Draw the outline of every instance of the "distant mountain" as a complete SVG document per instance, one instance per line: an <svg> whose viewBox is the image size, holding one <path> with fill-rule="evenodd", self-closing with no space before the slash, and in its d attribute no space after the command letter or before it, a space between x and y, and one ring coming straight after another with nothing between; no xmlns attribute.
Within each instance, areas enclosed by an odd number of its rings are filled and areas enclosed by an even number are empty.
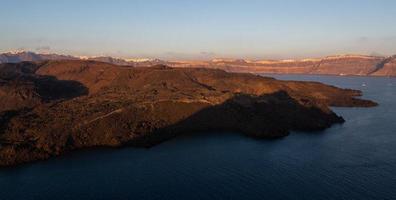
<svg viewBox="0 0 396 200"><path fill-rule="evenodd" d="M66 55L54 54L43 54L27 51L16 51L14 52L0 53L0 63L17 63L25 61L36 62L50 60L87 60L103 62L117 65L134 66L149 66L161 64L168 64L168 62L158 59L139 58L133 59L128 59L116 58L108 56L84 57L78 57Z"/></svg>
<svg viewBox="0 0 396 200"><path fill-rule="evenodd" d="M107 56L102 56L98 57L94 57L86 58L86 60L89 60L103 62L118 65L130 66L139 67L144 67L162 64L166 65L169 62L158 59L149 59L145 58L131 59L127 59L115 58Z"/></svg>
<svg viewBox="0 0 396 200"><path fill-rule="evenodd" d="M80 58L66 55L52 54L40 54L32 52L26 51L18 51L16 52L8 52L0 54L0 63L16 63L24 61L30 61L37 62L35 61L54 60L76 60Z"/></svg>
<svg viewBox="0 0 396 200"><path fill-rule="evenodd" d="M92 57L87 59L87 60L91 60L96 61L109 63L119 65L133 65L134 63L135 62L130 62L123 59L115 58L107 56L101 56L99 57Z"/></svg>
<svg viewBox="0 0 396 200"><path fill-rule="evenodd" d="M0 63L16 63L24 61L64 60L89 60L103 62L112 64L139 67L145 67L159 64L173 66L171 67L216 68L232 72L265 73L288 74L312 74L335 75L379 76L396 76L396 56L388 57L360 55L342 55L330 56L322 58L312 58L297 60L259 60L229 59L215 59L207 61L167 61L156 59L139 58L135 59L128 59L116 58L108 56L88 57L78 57L55 54L41 54L30 52L21 51L19 52L10 52L0 54Z"/></svg>

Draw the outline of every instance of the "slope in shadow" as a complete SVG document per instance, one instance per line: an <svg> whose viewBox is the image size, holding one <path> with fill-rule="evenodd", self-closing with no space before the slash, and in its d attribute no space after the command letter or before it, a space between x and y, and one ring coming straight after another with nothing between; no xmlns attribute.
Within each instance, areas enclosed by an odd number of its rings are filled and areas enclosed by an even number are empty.
<svg viewBox="0 0 396 200"><path fill-rule="evenodd" d="M278 138L288 135L290 130L311 131L316 131L325 129L336 123L343 123L344 119L331 111L325 111L315 106L305 106L293 99L285 91L279 91L274 93L258 96L254 96L246 94L240 94L228 100L221 104L208 107L201 110L178 122L168 126L160 128L151 133L143 135L128 142L134 146L151 146L178 135L185 133L213 131L235 131L240 132L250 137L259 138Z"/></svg>
<svg viewBox="0 0 396 200"><path fill-rule="evenodd" d="M69 80L59 80L55 77L51 76L43 76L39 75L38 77L32 80L37 87L37 90L40 95L40 96L44 97L46 101L50 101L64 99L66 100L74 98L85 95L88 95L89 91L87 87L86 87L81 83L77 81Z"/></svg>
<svg viewBox="0 0 396 200"><path fill-rule="evenodd" d="M21 63L16 65L6 64L0 65L0 102L1 106L0 111L15 110L27 107L31 107L50 102L60 100L66 100L88 94L88 88L78 81L70 80L58 80L55 76L39 75L34 73L38 68L37 64L31 63Z"/></svg>

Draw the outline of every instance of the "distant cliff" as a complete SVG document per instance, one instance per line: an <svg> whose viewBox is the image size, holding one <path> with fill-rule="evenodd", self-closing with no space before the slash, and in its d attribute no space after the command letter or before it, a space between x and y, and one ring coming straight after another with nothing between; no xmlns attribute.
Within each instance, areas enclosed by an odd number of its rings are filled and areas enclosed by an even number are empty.
<svg viewBox="0 0 396 200"><path fill-rule="evenodd" d="M396 56L388 57L365 56L357 55L341 55L339 56L331 56L323 58L313 59L291 60L266 60L258 61L232 60L228 59L224 60L220 59L216 59L211 61L203 61L199 62L185 61L173 62L170 66L179 67L205 67L222 69L233 72L267 73L286 74L307 74L330 75L346 75L369 76L396 76Z"/></svg>
<svg viewBox="0 0 396 200"><path fill-rule="evenodd" d="M146 67L161 64L176 67L211 68L222 69L231 72L267 73L286 74L308 74L331 75L345 75L368 76L396 76L396 56L386 57L358 55L346 55L330 56L323 58L306 59L296 60L258 60L228 59L215 59L207 61L167 61L156 59L129 59L115 58L107 56L91 57L77 57L54 54L39 54L32 52L16 52L12 53L6 53L0 54L0 63L16 63L24 61L66 60L88 60L104 62L111 64L138 67Z"/></svg>

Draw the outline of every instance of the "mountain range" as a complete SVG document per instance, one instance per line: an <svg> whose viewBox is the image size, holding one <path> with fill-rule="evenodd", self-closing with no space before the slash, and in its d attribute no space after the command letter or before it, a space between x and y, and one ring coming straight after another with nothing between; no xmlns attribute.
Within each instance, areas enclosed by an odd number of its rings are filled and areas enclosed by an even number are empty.
<svg viewBox="0 0 396 200"><path fill-rule="evenodd" d="M9 52L0 54L0 63L16 63L24 61L33 61L33 62L49 60L85 60L98 61L112 64L139 67L146 67L161 64L173 67L204 68L211 68L222 69L231 72L265 73L286 74L309 74L332 75L345 75L368 76L396 76L396 55L388 57L378 56L356 55L343 55L329 56L322 58L312 58L297 60L255 60L233 59L215 59L204 61L168 61L157 59L128 59L116 58L108 56L86 57L80 57L67 55L53 54L43 54L32 52L22 51L20 52Z"/></svg>

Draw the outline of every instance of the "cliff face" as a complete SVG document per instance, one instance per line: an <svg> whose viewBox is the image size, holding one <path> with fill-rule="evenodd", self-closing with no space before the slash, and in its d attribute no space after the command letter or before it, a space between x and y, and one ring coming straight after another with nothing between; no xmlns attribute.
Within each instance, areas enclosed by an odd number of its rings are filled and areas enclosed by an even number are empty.
<svg viewBox="0 0 396 200"><path fill-rule="evenodd" d="M368 76L372 75L385 76L396 76L396 74L392 69L392 59L388 58L368 56L344 55L346 56L330 56L325 58L319 59L288 60L282 60L278 61L274 60L260 61L250 61L245 63L238 61L224 61L208 62L204 64L197 65L193 63L185 62L171 64L175 67L182 67L189 66L187 67L203 66L211 68L218 68L233 72L269 73L286 74L311 74L334 75L349 75Z"/></svg>
<svg viewBox="0 0 396 200"><path fill-rule="evenodd" d="M378 65L377 69L372 72L371 75L378 76L396 76L396 56L392 56L392 57L386 59Z"/></svg>
<svg viewBox="0 0 396 200"><path fill-rule="evenodd" d="M328 57L321 60L319 64L309 73L316 74L320 74L341 75L368 75L375 70L377 65L384 59L380 57L360 56L337 56L335 57Z"/></svg>
<svg viewBox="0 0 396 200"><path fill-rule="evenodd" d="M173 68L162 65L151 67L126 67L91 61L50 61L39 63L0 64L0 104L4 105L0 113L0 165L11 165L55 156L71 150L96 146L120 146L124 145L151 146L180 134L191 132L211 130L230 131L238 131L251 137L270 138L286 136L290 130L301 130L306 131L321 130L335 123L342 123L344 119L332 112L328 106L376 106L374 102L354 98L361 95L359 91L338 88L314 82L282 81L249 74L228 73L222 70L209 69Z"/></svg>
<svg viewBox="0 0 396 200"><path fill-rule="evenodd" d="M54 54L38 54L31 52L20 52L18 53L6 53L0 54L0 63L16 63L24 61L68 60L83 61L94 61L105 62L110 64L127 66L142 67L147 67L160 64L181 68L211 68L222 69L231 72L267 73L288 74L311 74L334 75L346 75L369 76L396 76L394 60L396 56L390 57L367 56L361 55L350 55L330 56L323 58L295 60L264 60L252 61L240 59L215 59L208 61L165 61L157 59L125 59L109 57L95 57L83 58Z"/></svg>

